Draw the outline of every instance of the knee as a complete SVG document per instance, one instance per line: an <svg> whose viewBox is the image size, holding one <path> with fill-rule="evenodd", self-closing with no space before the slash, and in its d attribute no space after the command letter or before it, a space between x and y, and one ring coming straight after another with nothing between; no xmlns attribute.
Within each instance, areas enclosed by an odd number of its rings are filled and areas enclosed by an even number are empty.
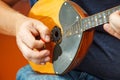
<svg viewBox="0 0 120 80"><path fill-rule="evenodd" d="M25 74L29 71L33 71L32 70L28 64L27 66L25 66L18 70L17 74L16 75L16 80L26 80L27 76L27 74Z"/></svg>

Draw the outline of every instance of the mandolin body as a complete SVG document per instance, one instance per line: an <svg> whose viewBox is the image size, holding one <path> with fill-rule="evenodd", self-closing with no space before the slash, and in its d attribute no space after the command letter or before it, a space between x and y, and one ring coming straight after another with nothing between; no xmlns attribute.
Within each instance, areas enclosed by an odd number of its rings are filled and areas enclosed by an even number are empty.
<svg viewBox="0 0 120 80"><path fill-rule="evenodd" d="M68 72L74 68L78 65L79 65L82 60L86 54L87 51L89 47L92 42L93 37L94 29L84 30L84 26L81 26L81 19L82 19L88 16L87 15L85 11L79 6L75 3L71 1L59 0L38 0L38 1L32 8L29 13L29 17L37 19L41 21L52 31L52 29L56 26L57 26L61 29L61 33L60 33L62 36L61 40L59 44L54 42L50 42L49 44L46 44L47 48L51 51L51 61L46 63L45 65L39 65L29 61L29 63L33 70L39 72L39 73L48 74L63 74L67 72ZM80 24L77 24L78 23Z"/></svg>

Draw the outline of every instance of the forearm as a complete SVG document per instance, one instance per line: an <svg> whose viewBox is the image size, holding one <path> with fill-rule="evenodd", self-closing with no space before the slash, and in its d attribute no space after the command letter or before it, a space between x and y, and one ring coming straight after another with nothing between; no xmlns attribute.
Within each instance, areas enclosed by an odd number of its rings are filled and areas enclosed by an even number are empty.
<svg viewBox="0 0 120 80"><path fill-rule="evenodd" d="M2 1L0 0L0 33L14 36L16 35L16 28L27 18L25 16L14 10Z"/></svg>

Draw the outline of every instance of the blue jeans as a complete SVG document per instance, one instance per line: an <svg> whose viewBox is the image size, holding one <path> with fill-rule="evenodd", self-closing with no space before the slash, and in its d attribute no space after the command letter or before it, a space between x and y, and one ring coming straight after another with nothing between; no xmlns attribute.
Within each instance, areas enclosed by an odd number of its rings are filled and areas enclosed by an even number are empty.
<svg viewBox="0 0 120 80"><path fill-rule="evenodd" d="M77 71L73 70L66 74L62 75L48 75L40 74L36 72L33 71L29 65L28 65L24 67L19 70L17 74L16 80L101 80L97 78L84 72Z"/></svg>

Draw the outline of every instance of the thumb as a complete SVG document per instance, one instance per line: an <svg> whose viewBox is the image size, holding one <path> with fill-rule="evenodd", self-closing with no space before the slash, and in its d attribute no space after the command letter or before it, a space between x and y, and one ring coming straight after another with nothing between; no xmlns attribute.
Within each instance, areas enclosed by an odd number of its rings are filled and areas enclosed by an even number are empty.
<svg viewBox="0 0 120 80"><path fill-rule="evenodd" d="M48 26L47 28L44 24L40 24L42 25L37 26L37 28L40 34L40 38L45 42L49 42L50 40L50 32Z"/></svg>
<svg viewBox="0 0 120 80"><path fill-rule="evenodd" d="M49 42L50 40L50 31L47 29L43 29L45 30L42 30L40 34L41 38L44 42Z"/></svg>

